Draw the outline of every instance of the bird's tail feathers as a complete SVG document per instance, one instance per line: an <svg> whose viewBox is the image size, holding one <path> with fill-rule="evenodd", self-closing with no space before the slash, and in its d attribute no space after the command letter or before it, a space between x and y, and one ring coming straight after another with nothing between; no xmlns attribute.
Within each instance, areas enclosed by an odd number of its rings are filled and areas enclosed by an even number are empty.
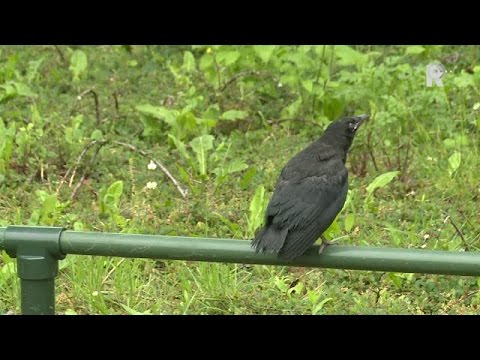
<svg viewBox="0 0 480 360"><path fill-rule="evenodd" d="M256 236L251 245L257 253L260 252L278 253L284 244L288 232L288 228L280 229L276 228L274 225L270 225L263 228L258 232Z"/></svg>

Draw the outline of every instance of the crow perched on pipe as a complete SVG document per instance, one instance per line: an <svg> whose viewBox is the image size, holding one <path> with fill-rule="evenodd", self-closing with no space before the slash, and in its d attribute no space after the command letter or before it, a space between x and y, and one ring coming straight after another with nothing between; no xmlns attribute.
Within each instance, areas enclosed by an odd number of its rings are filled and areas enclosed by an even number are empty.
<svg viewBox="0 0 480 360"><path fill-rule="evenodd" d="M321 137L291 159L283 169L278 180L272 197L266 211L266 218L264 227L258 232L251 246L258 252L271 252L286 260L291 260L303 254L320 236L322 240L320 254L326 245L330 244L322 234L329 227L343 207L346 199L348 188L348 174L345 164L347 154L357 130L370 115L361 115L342 118L330 124Z"/></svg>

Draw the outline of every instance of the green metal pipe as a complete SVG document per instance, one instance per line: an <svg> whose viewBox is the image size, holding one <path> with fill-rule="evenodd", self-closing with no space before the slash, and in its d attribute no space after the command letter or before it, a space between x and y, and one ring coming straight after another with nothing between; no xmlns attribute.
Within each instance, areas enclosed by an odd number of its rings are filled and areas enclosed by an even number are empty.
<svg viewBox="0 0 480 360"><path fill-rule="evenodd" d="M58 261L54 258L45 250L36 251L37 255L17 254L18 274L21 280L21 312L25 315L54 315L55 311L55 289L54 280L58 272Z"/></svg>
<svg viewBox="0 0 480 360"><path fill-rule="evenodd" d="M55 315L55 288L54 279L36 280L21 279L21 311L22 315Z"/></svg>
<svg viewBox="0 0 480 360"><path fill-rule="evenodd" d="M58 260L66 257L59 251L59 237L64 228L47 227L11 226L6 229L0 229L0 249L5 250L9 256L17 259L17 267L18 275L21 280L21 308L22 314L29 315L53 315L55 311L55 289L54 280L58 273Z"/></svg>
<svg viewBox="0 0 480 360"><path fill-rule="evenodd" d="M63 231L60 238L60 251L64 254L94 255L181 260L233 263L241 263L346 269L394 272L480 276L480 253L470 252L457 252L410 249L364 247L356 247L336 245L327 247L321 255L317 254L318 246L313 247L304 255L291 262L284 261L271 254L255 254L250 247L250 241L242 240L202 238L195 238L168 236L98 233Z"/></svg>

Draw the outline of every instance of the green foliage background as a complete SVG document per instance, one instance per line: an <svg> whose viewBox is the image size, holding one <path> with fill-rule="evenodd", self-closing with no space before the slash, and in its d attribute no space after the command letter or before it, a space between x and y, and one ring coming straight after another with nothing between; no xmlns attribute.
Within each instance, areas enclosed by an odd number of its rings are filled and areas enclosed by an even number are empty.
<svg viewBox="0 0 480 360"><path fill-rule="evenodd" d="M327 235L343 244L408 247L461 251L478 251L480 239L479 208L480 48L470 46L125 46L0 46L0 226L19 224L62 226L76 230L239 238L250 240L263 221L263 213L282 166L296 153L318 137L331 121L343 115L369 113L373 116L358 134L348 160L350 186L348 201ZM412 314L477 313L480 300L478 278L315 269L68 256L62 263L57 285L57 312L71 314L338 314L407 313ZM14 261L3 252L0 257L0 313L19 313L19 289ZM425 66L434 61L443 63L448 71L443 78L444 87L426 87ZM160 168L146 168L152 159L164 165L187 193L186 199Z"/></svg>

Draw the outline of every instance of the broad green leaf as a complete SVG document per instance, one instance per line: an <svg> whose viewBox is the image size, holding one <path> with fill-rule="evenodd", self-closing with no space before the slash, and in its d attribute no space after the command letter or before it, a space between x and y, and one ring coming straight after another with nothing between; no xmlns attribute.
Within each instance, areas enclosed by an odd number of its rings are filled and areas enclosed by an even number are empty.
<svg viewBox="0 0 480 360"><path fill-rule="evenodd" d="M249 210L250 214L249 217L248 228L249 234L253 235L258 228L263 224L264 219L264 215L267 203L267 200L265 196L265 189L263 185L259 185L256 189L254 196L250 203Z"/></svg>
<svg viewBox="0 0 480 360"><path fill-rule="evenodd" d="M190 143L191 146L196 155L198 164L198 168L200 175L206 175L207 169L207 152L213 148L213 143L214 137L211 135L203 135L193 139Z"/></svg>
<svg viewBox="0 0 480 360"><path fill-rule="evenodd" d="M283 109L282 110L281 114L282 118L294 118L297 114L300 109L300 108L302 104L302 100L300 96L299 98Z"/></svg>
<svg viewBox="0 0 480 360"><path fill-rule="evenodd" d="M461 162L461 153L459 152L455 152L449 157L448 161L449 165L449 175L451 176L457 171L460 166Z"/></svg>
<svg viewBox="0 0 480 360"><path fill-rule="evenodd" d="M209 119L217 120L219 118L220 114L219 105L217 104L212 104L214 105L210 105L208 109L202 114L202 118Z"/></svg>
<svg viewBox="0 0 480 360"><path fill-rule="evenodd" d="M240 182L240 187L244 190L248 187L251 182L257 171L255 167L251 167L250 169L246 171L242 178Z"/></svg>
<svg viewBox="0 0 480 360"><path fill-rule="evenodd" d="M229 66L236 62L240 56L240 52L235 50L236 51L219 51L217 54L217 61L222 64L228 67Z"/></svg>
<svg viewBox="0 0 480 360"><path fill-rule="evenodd" d="M185 51L184 53L183 64L182 66L183 70L187 72L187 73L191 73L195 71L196 67L195 63L195 59L193 55L190 51Z"/></svg>
<svg viewBox="0 0 480 360"><path fill-rule="evenodd" d="M4 89L4 93L0 95L0 102L6 101L19 95L18 94L16 87L15 87L13 82L10 81L2 85L0 85L0 89Z"/></svg>
<svg viewBox="0 0 480 360"><path fill-rule="evenodd" d="M32 91L29 87L29 86L23 83L15 82L14 85L19 96L32 97L34 98L37 97L37 94Z"/></svg>
<svg viewBox="0 0 480 360"><path fill-rule="evenodd" d="M168 109L162 106L155 106L148 104L142 104L135 107L137 111L143 114L148 116L152 116L156 118L164 121L170 125L175 126L176 119L178 115L178 111Z"/></svg>
<svg viewBox="0 0 480 360"><path fill-rule="evenodd" d="M329 240L333 238L338 234L341 232L340 226L338 220L338 216L337 216L330 226L325 230L324 235Z"/></svg>
<svg viewBox="0 0 480 360"><path fill-rule="evenodd" d="M97 129L93 131L91 135L91 139L94 140L99 140L103 139L103 134L101 130L99 129Z"/></svg>
<svg viewBox="0 0 480 360"><path fill-rule="evenodd" d="M307 80L303 80L302 83L303 87L310 93L312 92L313 88L313 81L308 79Z"/></svg>
<svg viewBox="0 0 480 360"><path fill-rule="evenodd" d="M340 117L340 115L344 112L345 106L345 102L339 99L335 98L326 98L324 101L324 112L325 116L327 116L329 120L333 121Z"/></svg>
<svg viewBox="0 0 480 360"><path fill-rule="evenodd" d="M190 156L187 151L186 148L185 144L180 140L176 138L173 134L168 134L168 136L172 141L175 146L181 155L186 159L190 159Z"/></svg>
<svg viewBox="0 0 480 360"><path fill-rule="evenodd" d="M213 55L209 53L205 53L200 59L199 63L199 67L201 71L206 72L214 66L214 57Z"/></svg>
<svg viewBox="0 0 480 360"><path fill-rule="evenodd" d="M426 49L422 46L418 45L411 45L413 46L408 46L405 53L408 55L416 55L424 52L425 50Z"/></svg>
<svg viewBox="0 0 480 360"><path fill-rule="evenodd" d="M340 45L335 47L335 54L339 59L337 64L344 65L350 65L363 66L367 64L368 60L368 55L357 51L349 46L344 45Z"/></svg>
<svg viewBox="0 0 480 360"><path fill-rule="evenodd" d="M116 181L109 186L104 196L103 197L103 202L107 209L104 209L111 212L114 213L118 206L120 199L121 196L123 192L123 181L119 180L120 181Z"/></svg>
<svg viewBox="0 0 480 360"><path fill-rule="evenodd" d="M384 229L387 230L390 234L390 236L392 241L395 246L401 246L402 240L402 231L393 227L394 226L389 225Z"/></svg>
<svg viewBox="0 0 480 360"><path fill-rule="evenodd" d="M220 118L226 120L230 120L243 119L248 116L248 113L244 111L236 110L230 110L223 113Z"/></svg>
<svg viewBox="0 0 480 360"><path fill-rule="evenodd" d="M56 195L47 195L47 196L43 202L39 215L40 215L39 220L41 225L53 225L55 218L57 203L57 199Z"/></svg>
<svg viewBox="0 0 480 360"><path fill-rule="evenodd" d="M350 213L345 216L344 224L345 230L346 232L350 232L352 229L354 225L355 218L354 214Z"/></svg>
<svg viewBox="0 0 480 360"><path fill-rule="evenodd" d="M38 209L34 209L36 210L33 210L28 221L28 225L40 225L40 210Z"/></svg>
<svg viewBox="0 0 480 360"><path fill-rule="evenodd" d="M277 46L271 45L257 45L253 47L256 54L264 63L268 63L276 47Z"/></svg>
<svg viewBox="0 0 480 360"><path fill-rule="evenodd" d="M274 281L275 286L281 291L286 293L288 291L289 287L286 283L284 279L277 276L275 276Z"/></svg>
<svg viewBox="0 0 480 360"><path fill-rule="evenodd" d="M85 231L86 229L85 225L80 221L75 221L73 225L73 230L76 231Z"/></svg>
<svg viewBox="0 0 480 360"><path fill-rule="evenodd" d="M305 286L303 282L299 281L295 286L291 287L287 290L287 294L288 296L292 296L292 294L302 294Z"/></svg>
<svg viewBox="0 0 480 360"><path fill-rule="evenodd" d="M86 71L88 63L87 58L87 56L83 51L79 50L75 50L72 55L70 59L70 65L69 69L72 71L73 77L73 81L78 81L80 77L80 75Z"/></svg>
<svg viewBox="0 0 480 360"><path fill-rule="evenodd" d="M454 139L448 138L444 140L443 141L444 146L448 149L453 149L457 148L461 146L468 146L470 143L469 137L463 134L457 134Z"/></svg>
<svg viewBox="0 0 480 360"><path fill-rule="evenodd" d="M112 196L117 199L119 199L121 196L123 192L123 181L119 180L120 181L116 181L110 185L107 191L107 194Z"/></svg>
<svg viewBox="0 0 480 360"><path fill-rule="evenodd" d="M376 189L384 187L390 183L399 173L399 171L391 171L378 176L368 185L366 189L369 195L370 197Z"/></svg>
<svg viewBox="0 0 480 360"><path fill-rule="evenodd" d="M35 193L39 201L42 203L46 200L49 195L45 190L37 190Z"/></svg>
<svg viewBox="0 0 480 360"><path fill-rule="evenodd" d="M471 87L475 87L475 81L473 75L465 72L462 72L462 73L454 77L453 80L454 85L455 85L460 88L465 88L471 86Z"/></svg>
<svg viewBox="0 0 480 360"><path fill-rule="evenodd" d="M388 273L386 278L392 281L392 282L396 287L401 288L402 285L401 278L400 278L398 273L395 273L391 272L393 273Z"/></svg>
<svg viewBox="0 0 480 360"><path fill-rule="evenodd" d="M248 165L244 162L242 160L236 159L227 165L227 173L229 174L244 170L244 169L248 168Z"/></svg>
<svg viewBox="0 0 480 360"><path fill-rule="evenodd" d="M326 303L333 300L333 298L325 298L316 305L315 306L312 312L312 315L316 315L320 313Z"/></svg>

